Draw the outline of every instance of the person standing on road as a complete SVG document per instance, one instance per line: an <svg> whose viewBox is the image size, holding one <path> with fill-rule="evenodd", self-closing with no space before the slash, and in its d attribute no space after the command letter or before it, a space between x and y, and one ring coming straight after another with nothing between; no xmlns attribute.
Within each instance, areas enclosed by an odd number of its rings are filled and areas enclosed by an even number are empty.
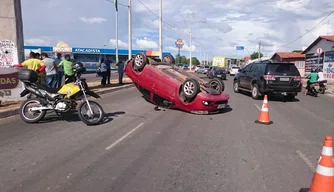
<svg viewBox="0 0 334 192"><path fill-rule="evenodd" d="M108 83L109 84L110 84L111 72L111 63L112 63L109 57L110 56L106 56L106 58L104 62L107 68L107 72L106 72Z"/></svg>
<svg viewBox="0 0 334 192"><path fill-rule="evenodd" d="M73 69L73 64L70 60L70 56L71 55L67 54L66 53L65 58L62 62L61 60L61 63L56 67L60 68L58 67L62 67L64 68L65 80L65 84L70 83L75 81L75 77Z"/></svg>
<svg viewBox="0 0 334 192"><path fill-rule="evenodd" d="M124 69L124 62L122 61L120 61L115 65L118 66L118 70L119 82L120 85L123 84L122 79L123 81Z"/></svg>
<svg viewBox="0 0 334 192"><path fill-rule="evenodd" d="M14 65L16 67L22 67L26 68L30 70L36 71L39 75L40 76L42 71L44 71L46 67L42 61L38 59L36 59L36 53L32 52L30 52L29 59L25 60L22 64ZM40 82L40 79L39 80Z"/></svg>
<svg viewBox="0 0 334 192"><path fill-rule="evenodd" d="M42 60L46 67L46 86L50 88L56 88L57 82L57 73L56 69L57 67L55 63L55 60L48 57L49 56L45 53L42 53Z"/></svg>
<svg viewBox="0 0 334 192"><path fill-rule="evenodd" d="M57 87L59 88L61 87L64 74L64 71L62 66L58 68L57 69ZM62 57L61 53L57 53L57 56L55 60L55 64L58 66L61 62L62 61L61 58Z"/></svg>
<svg viewBox="0 0 334 192"><path fill-rule="evenodd" d="M106 84L107 76L108 76L107 72L108 74L108 69L104 59L101 59L101 62L100 67L102 79L101 80L101 86L105 86Z"/></svg>

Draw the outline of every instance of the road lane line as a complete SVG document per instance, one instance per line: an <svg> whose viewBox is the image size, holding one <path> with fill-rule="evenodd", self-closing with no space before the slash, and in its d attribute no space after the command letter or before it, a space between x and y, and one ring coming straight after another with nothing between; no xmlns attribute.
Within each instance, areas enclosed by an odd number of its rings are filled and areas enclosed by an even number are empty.
<svg viewBox="0 0 334 192"><path fill-rule="evenodd" d="M315 169L312 163L301 151L297 150L296 151L296 152L299 156L306 164L312 171L313 172L315 172Z"/></svg>
<svg viewBox="0 0 334 192"><path fill-rule="evenodd" d="M261 108L256 104L254 104L257 108L260 112L261 110Z"/></svg>
<svg viewBox="0 0 334 192"><path fill-rule="evenodd" d="M116 141L107 147L106 146L106 150L110 150L111 149L121 142L125 139L131 134L143 125L144 125L144 123L140 123L140 124L130 131Z"/></svg>

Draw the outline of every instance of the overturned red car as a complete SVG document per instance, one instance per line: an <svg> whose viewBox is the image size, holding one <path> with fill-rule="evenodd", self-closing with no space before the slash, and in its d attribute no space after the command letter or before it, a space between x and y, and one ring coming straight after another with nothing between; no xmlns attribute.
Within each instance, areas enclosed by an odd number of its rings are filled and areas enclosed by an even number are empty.
<svg viewBox="0 0 334 192"><path fill-rule="evenodd" d="M145 100L158 106L165 108L179 109L196 114L208 114L214 112L216 112L229 107L228 105L229 95L224 93L224 84L220 79L214 78L207 82L193 74L189 73L174 65L174 58L170 55L165 55L162 60L150 58L143 53L137 53L133 59L127 61L124 69L126 74L134 83L138 90L142 93Z"/></svg>

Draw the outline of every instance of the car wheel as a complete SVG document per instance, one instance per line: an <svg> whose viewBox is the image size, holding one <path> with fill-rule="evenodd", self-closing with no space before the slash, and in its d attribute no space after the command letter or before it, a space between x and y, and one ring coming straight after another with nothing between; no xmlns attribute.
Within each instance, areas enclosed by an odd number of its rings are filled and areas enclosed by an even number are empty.
<svg viewBox="0 0 334 192"><path fill-rule="evenodd" d="M209 84L210 88L214 89L221 93L222 91L223 93L225 86L224 88L224 84L223 81L217 78L213 78L213 79L209 81Z"/></svg>
<svg viewBox="0 0 334 192"><path fill-rule="evenodd" d="M143 53L138 53L135 55L134 62L134 68L139 71L140 71L144 68L147 63L147 58L145 54Z"/></svg>
<svg viewBox="0 0 334 192"><path fill-rule="evenodd" d="M169 55L165 55L162 60L163 63L167 63L170 64L170 65L175 63L175 60L173 56L168 54Z"/></svg>
<svg viewBox="0 0 334 192"><path fill-rule="evenodd" d="M185 80L182 86L182 93L184 94L185 98L190 99L194 99L196 97L200 90L200 86L197 80L191 78L186 80Z"/></svg>
<svg viewBox="0 0 334 192"><path fill-rule="evenodd" d="M259 92L258 85L257 84L253 84L252 89L252 94L251 94L253 99L257 100L258 98L259 100Z"/></svg>
<svg viewBox="0 0 334 192"><path fill-rule="evenodd" d="M239 93L239 84L237 80L235 80L233 84L233 88L235 93Z"/></svg>

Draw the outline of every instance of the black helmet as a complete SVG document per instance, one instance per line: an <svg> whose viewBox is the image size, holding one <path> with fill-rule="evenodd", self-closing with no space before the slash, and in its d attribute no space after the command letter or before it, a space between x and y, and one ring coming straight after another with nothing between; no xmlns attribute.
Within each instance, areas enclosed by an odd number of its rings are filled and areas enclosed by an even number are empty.
<svg viewBox="0 0 334 192"><path fill-rule="evenodd" d="M70 54L67 54L63 57L65 58L69 57L70 58L71 57Z"/></svg>
<svg viewBox="0 0 334 192"><path fill-rule="evenodd" d="M73 66L73 70L78 73L82 73L86 71L86 69L82 63L80 62L76 62Z"/></svg>

